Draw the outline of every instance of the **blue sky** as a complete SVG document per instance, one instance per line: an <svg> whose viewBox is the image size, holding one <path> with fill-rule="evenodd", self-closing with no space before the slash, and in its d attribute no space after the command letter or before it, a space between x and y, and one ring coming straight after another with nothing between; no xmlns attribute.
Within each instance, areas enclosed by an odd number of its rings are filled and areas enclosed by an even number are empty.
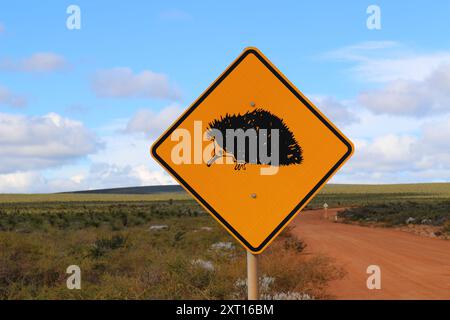
<svg viewBox="0 0 450 320"><path fill-rule="evenodd" d="M450 44L448 40L450 3L446 1L346 1L342 3L327 1L177 1L114 1L43 1L32 4L28 1L5 1L0 4L0 125L0 192L47 192L94 188L174 183L148 156L148 147L163 129L207 87L246 46L256 46L302 91L316 103L357 144L356 155L332 182L361 183L450 181L450 159L448 137L450 133ZM81 30L70 30L66 28L67 6L77 4L81 11ZM377 4L381 10L381 30L369 30L366 25L368 5Z"/></svg>

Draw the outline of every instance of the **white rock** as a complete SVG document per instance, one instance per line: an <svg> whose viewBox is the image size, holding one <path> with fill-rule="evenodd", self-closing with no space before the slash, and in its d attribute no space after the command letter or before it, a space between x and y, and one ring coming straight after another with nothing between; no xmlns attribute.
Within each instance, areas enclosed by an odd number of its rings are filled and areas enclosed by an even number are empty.
<svg viewBox="0 0 450 320"><path fill-rule="evenodd" d="M213 263L210 261L200 259L196 259L191 261L192 264L200 267L208 271L214 271L215 269Z"/></svg>
<svg viewBox="0 0 450 320"><path fill-rule="evenodd" d="M416 219L412 217L410 217L406 220L406 224L409 224L413 223Z"/></svg>
<svg viewBox="0 0 450 320"><path fill-rule="evenodd" d="M211 248L215 250L219 250L223 249L230 250L234 248L234 245L230 242L218 242L211 245Z"/></svg>
<svg viewBox="0 0 450 320"><path fill-rule="evenodd" d="M168 225L153 225L149 227L149 230L156 231L161 230L168 229Z"/></svg>
<svg viewBox="0 0 450 320"><path fill-rule="evenodd" d="M261 298L263 300L313 300L315 299L311 296L305 293L295 292L279 292L277 293L272 294L274 295L265 294L267 295L262 295Z"/></svg>

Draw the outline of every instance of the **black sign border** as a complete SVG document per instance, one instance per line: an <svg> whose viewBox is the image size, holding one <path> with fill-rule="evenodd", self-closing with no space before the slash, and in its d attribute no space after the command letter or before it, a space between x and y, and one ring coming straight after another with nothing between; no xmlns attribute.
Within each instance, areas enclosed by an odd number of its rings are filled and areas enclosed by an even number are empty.
<svg viewBox="0 0 450 320"><path fill-rule="evenodd" d="M244 51L241 55L196 101L159 139L151 149L152 156L159 161L182 185L186 189L204 206L249 249L253 252L260 252L272 239L298 211L304 204L308 202L311 197L337 170L341 165L353 152L353 146L305 99L297 91L269 62L264 59L257 50L251 48ZM254 247L241 235L209 204L157 154L157 149L172 133L208 96L249 54L255 55L283 84L337 137L347 146L348 150L344 155L327 173L316 185L295 207L269 235L259 246Z"/></svg>

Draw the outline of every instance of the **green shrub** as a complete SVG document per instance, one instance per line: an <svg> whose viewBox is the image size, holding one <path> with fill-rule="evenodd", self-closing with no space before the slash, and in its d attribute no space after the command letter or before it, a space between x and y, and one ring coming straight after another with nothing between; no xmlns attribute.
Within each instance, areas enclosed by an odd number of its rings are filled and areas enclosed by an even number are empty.
<svg viewBox="0 0 450 320"><path fill-rule="evenodd" d="M438 226L444 225L445 221L450 220L450 201L420 202L404 201L406 202L400 202L368 205L359 207L350 208L339 212L339 217L344 219L344 221L356 221L362 223L380 223L386 226L393 226L404 225L408 223L417 224L428 224Z"/></svg>
<svg viewBox="0 0 450 320"><path fill-rule="evenodd" d="M91 254L94 258L98 258L102 256L109 251L124 247L126 240L125 236L119 235L115 235L111 237L113 238L103 238L96 241L92 249L91 250Z"/></svg>

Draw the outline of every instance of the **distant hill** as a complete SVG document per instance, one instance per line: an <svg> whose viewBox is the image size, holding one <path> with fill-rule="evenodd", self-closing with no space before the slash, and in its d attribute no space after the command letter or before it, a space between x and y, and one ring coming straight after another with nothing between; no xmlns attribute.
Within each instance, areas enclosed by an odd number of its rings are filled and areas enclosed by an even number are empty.
<svg viewBox="0 0 450 320"><path fill-rule="evenodd" d="M450 183L418 183L416 184L387 184L383 185L355 184L329 184L319 193L324 194L372 194L376 193L381 194L395 193L426 194L433 194L443 196L446 198L450 198ZM64 194L70 193L74 194L133 194L140 195L166 193L185 193L184 189L179 185L159 185L157 186L127 187L119 188L102 189L68 192L64 192Z"/></svg>
<svg viewBox="0 0 450 320"><path fill-rule="evenodd" d="M69 192L67 193L86 194L149 194L164 193L168 193L185 192L183 188L179 185L161 185L157 186L153 186L131 187L115 188L107 189L103 189L89 190Z"/></svg>

